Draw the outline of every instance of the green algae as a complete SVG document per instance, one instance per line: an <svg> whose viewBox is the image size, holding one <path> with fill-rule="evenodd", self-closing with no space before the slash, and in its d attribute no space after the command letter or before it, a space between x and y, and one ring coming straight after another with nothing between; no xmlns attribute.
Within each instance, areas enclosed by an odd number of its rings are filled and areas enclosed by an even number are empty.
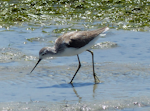
<svg viewBox="0 0 150 111"><path fill-rule="evenodd" d="M21 24L25 22L28 23L36 24L40 24L44 23L46 25L68 25L73 26L77 23L82 22L81 26L82 25L89 27L95 27L108 26L111 28L130 30L145 31L150 31L145 29L150 26L150 1L148 0L75 0L77 1L71 0L24 0L20 1L18 0L18 3L14 2L9 3L9 0L4 0L0 2L0 26L3 27L7 27L12 26L17 24ZM53 31L56 32L60 32L58 31ZM95 25L95 21L97 22Z"/></svg>
<svg viewBox="0 0 150 111"><path fill-rule="evenodd" d="M79 31L79 30L71 28L64 28L62 29L54 29L53 32L56 33L61 33L64 32L62 33L73 31Z"/></svg>
<svg viewBox="0 0 150 111"><path fill-rule="evenodd" d="M25 39L30 42L37 41L44 41L43 38L39 37L35 37L33 38Z"/></svg>

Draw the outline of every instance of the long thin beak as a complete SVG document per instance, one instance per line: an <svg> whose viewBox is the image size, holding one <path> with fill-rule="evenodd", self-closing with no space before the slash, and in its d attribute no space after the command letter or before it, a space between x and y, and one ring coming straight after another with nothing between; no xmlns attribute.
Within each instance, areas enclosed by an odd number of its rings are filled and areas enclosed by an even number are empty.
<svg viewBox="0 0 150 111"><path fill-rule="evenodd" d="M42 59L39 59L37 63L30 73L32 73L32 72L38 64Z"/></svg>

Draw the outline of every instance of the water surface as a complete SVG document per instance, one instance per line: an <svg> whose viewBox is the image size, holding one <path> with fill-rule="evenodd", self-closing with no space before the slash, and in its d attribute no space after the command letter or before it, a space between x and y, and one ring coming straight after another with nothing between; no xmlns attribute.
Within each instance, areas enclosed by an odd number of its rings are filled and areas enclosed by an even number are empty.
<svg viewBox="0 0 150 111"><path fill-rule="evenodd" d="M150 66L149 59L150 55L149 40L149 32L139 32L119 30L110 29L106 35L107 36L100 37L93 49L94 53L95 63L95 70L101 82L100 84L94 84L94 80L93 78L92 71L91 54L88 52L84 52L79 55L81 60L82 66L76 77L75 77L73 85L68 84L77 68L78 62L76 56L68 57L50 58L42 61L30 75L30 72L36 63L38 59L38 53L41 48L45 46L50 46L54 45L55 40L60 34L56 34L51 31L56 27L51 27L49 26L45 27L41 26L41 27L38 26L34 31L30 30L29 26L24 25L19 27L13 27L9 29L1 29L0 36L0 49L2 53L0 55L0 67L1 71L0 76L0 87L1 91L0 96L0 110L27 110L31 111L42 110L53 110L58 111L62 110L66 111L71 110L69 111L75 110L76 111L80 110L87 111L111 110L124 111L144 111L150 109L150 89L149 85L150 77ZM43 27L48 33L43 33L42 31Z"/></svg>

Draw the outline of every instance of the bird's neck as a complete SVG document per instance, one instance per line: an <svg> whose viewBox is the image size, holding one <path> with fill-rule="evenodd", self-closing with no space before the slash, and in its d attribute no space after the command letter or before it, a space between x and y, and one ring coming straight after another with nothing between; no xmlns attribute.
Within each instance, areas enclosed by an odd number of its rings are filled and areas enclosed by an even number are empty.
<svg viewBox="0 0 150 111"><path fill-rule="evenodd" d="M57 56L57 52L55 48L56 47L49 47L48 50L48 54L52 57L56 57Z"/></svg>

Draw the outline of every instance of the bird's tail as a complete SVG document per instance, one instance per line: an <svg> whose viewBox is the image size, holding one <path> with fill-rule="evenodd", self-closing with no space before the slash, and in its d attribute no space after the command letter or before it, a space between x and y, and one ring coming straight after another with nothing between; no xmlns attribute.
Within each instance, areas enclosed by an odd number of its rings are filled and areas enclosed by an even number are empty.
<svg viewBox="0 0 150 111"><path fill-rule="evenodd" d="M98 34L104 33L110 29L108 27L104 27L96 30L95 30L97 33Z"/></svg>

